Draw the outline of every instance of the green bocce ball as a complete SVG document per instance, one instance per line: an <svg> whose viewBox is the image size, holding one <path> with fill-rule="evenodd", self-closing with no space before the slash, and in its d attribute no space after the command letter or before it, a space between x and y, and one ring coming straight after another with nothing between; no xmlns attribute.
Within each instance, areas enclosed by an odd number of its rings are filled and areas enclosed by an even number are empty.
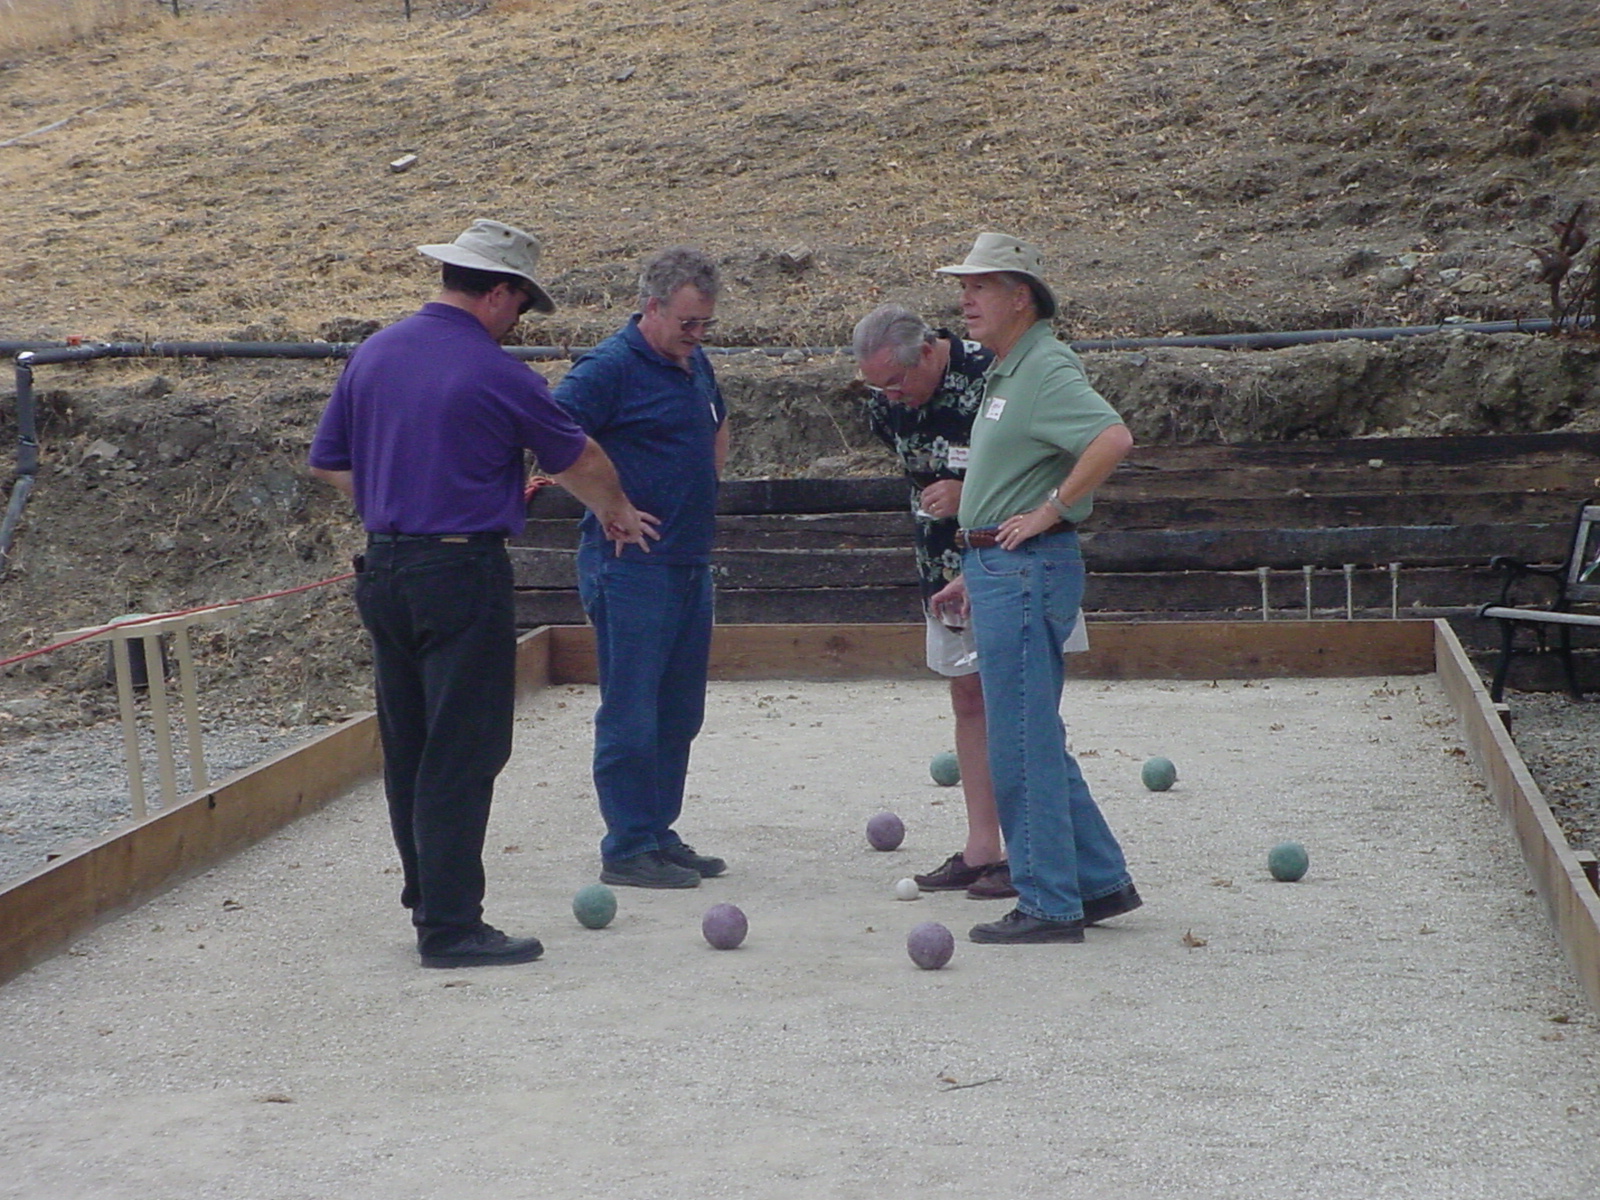
<svg viewBox="0 0 1600 1200"><path fill-rule="evenodd" d="M1168 758L1156 756L1146 760L1142 767L1141 778L1144 786L1151 791L1165 791L1170 789L1177 780L1177 771L1175 766Z"/></svg>
<svg viewBox="0 0 1600 1200"><path fill-rule="evenodd" d="M602 929L610 923L617 911L617 899L612 889L602 883L593 883L582 888L573 896L572 907L575 918L585 927L591 929Z"/></svg>
<svg viewBox="0 0 1600 1200"><path fill-rule="evenodd" d="M1268 867L1273 879L1284 882L1296 882L1306 874L1309 866L1309 855L1304 846L1297 842L1290 841L1276 844L1268 854Z"/></svg>
<svg viewBox="0 0 1600 1200"><path fill-rule="evenodd" d="M935 783L943 787L954 786L960 782L961 776L959 762L955 753L946 751L934 756L930 763L930 775Z"/></svg>

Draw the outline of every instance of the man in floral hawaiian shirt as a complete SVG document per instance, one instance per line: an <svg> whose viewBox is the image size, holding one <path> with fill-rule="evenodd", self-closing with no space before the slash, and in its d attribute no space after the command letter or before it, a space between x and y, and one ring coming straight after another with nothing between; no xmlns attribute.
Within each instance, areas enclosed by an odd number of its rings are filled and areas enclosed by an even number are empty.
<svg viewBox="0 0 1600 1200"><path fill-rule="evenodd" d="M861 376L869 386L867 413L874 432L898 455L912 488L910 502L915 521L915 545L927 625L928 667L949 678L956 729L956 748L968 817L967 845L930 873L915 878L924 890L966 890L976 898L1007 898L1017 894L1011 887L989 773L983 696L972 633L960 613L933 613L926 601L961 572L961 555L955 544L956 519L973 421L984 392L984 373L994 356L976 343L962 341L946 330L933 330L916 314L898 305L885 305L868 314L854 327L853 346Z"/></svg>

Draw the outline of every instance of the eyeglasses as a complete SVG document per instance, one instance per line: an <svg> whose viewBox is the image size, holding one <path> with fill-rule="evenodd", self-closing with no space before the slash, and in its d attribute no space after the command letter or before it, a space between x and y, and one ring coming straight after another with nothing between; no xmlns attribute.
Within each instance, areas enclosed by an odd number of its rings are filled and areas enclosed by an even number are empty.
<svg viewBox="0 0 1600 1200"><path fill-rule="evenodd" d="M906 384L911 368L905 367L876 385L868 384L876 387L880 392L900 394L904 392Z"/></svg>
<svg viewBox="0 0 1600 1200"><path fill-rule="evenodd" d="M717 318L689 318L679 320L680 330L685 333L703 332L708 334L718 323Z"/></svg>
<svg viewBox="0 0 1600 1200"><path fill-rule="evenodd" d="M518 308L518 313L519 317L524 315L535 307L536 303L536 299L532 292L526 289L518 289L521 293L523 298Z"/></svg>

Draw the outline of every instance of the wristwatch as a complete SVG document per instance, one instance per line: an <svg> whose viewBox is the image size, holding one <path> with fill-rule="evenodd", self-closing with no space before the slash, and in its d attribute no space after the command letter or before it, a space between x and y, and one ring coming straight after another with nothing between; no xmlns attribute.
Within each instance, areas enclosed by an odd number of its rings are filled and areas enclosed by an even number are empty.
<svg viewBox="0 0 1600 1200"><path fill-rule="evenodd" d="M1045 498L1044 502L1049 505L1061 520L1070 524L1072 520L1069 509L1060 499L1058 493L1055 489L1051 489Z"/></svg>

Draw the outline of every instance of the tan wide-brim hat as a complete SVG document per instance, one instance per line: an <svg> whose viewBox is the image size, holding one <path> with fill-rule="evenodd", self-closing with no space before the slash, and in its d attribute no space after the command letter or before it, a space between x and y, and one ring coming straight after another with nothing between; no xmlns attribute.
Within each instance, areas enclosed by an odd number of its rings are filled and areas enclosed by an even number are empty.
<svg viewBox="0 0 1600 1200"><path fill-rule="evenodd" d="M978 235L969 254L962 263L938 268L935 273L959 276L1003 272L1025 276L1038 300L1041 318L1053 318L1058 310L1058 302L1054 293L1042 276L1043 265L1042 254L1036 246L1008 234L997 232L985 232Z"/></svg>
<svg viewBox="0 0 1600 1200"><path fill-rule="evenodd" d="M452 265L518 276L530 285L534 308L543 313L552 313L556 307L552 298L534 276L542 248L535 236L517 228L489 219L478 219L451 243L422 245L417 248L423 255Z"/></svg>

